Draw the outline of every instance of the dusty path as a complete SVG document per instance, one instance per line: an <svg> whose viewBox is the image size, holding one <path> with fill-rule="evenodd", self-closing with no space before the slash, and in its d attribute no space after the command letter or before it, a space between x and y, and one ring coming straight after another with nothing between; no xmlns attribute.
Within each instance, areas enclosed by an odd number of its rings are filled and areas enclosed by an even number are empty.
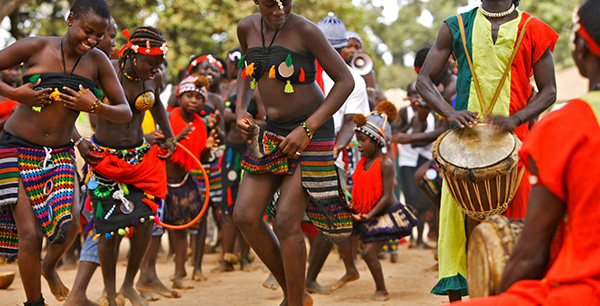
<svg viewBox="0 0 600 306"><path fill-rule="evenodd" d="M361 271L361 278L335 291L330 295L312 295L316 305L440 305L447 299L429 294L430 289L434 286L437 280L437 272L425 271L435 264L431 250L420 250L408 249L405 244L399 248L400 262L393 264L386 258L382 262L387 287L391 295L391 300L384 302L375 302L368 299L374 292L375 288L371 275L366 269ZM183 305L278 305L282 299L281 291L275 291L263 288L262 283L268 276L263 264L255 261L255 265L260 268L251 272L210 273L211 269L217 266L217 254L206 254L204 264L204 273L208 280L204 282L194 282L187 278L187 282L194 285L195 289L179 290L183 297L179 299L164 299L150 303L151 306L168 305L168 306ZM323 286L331 286L344 272L343 265L337 254L331 253L318 280ZM18 275L8 290L0 290L0 305L21 305L26 298ZM173 264L166 261L164 254L159 254L158 275L170 287L169 277L173 272ZM102 279L98 268L88 290L88 297L93 300L99 299L102 291ZM61 269L59 273L67 286L71 288L77 271ZM62 305L51 294L46 282L42 281L44 295L48 305ZM122 282L125 261L121 260L117 269L117 281ZM11 265L0 265L0 271L17 271L16 263ZM121 255L126 254L127 243L123 243ZM192 268L187 267L189 275Z"/></svg>

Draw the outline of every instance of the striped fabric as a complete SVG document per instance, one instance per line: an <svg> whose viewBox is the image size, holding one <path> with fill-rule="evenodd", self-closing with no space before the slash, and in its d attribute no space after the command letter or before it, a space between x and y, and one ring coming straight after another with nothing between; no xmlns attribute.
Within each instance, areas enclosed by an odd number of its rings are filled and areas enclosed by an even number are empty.
<svg viewBox="0 0 600 306"><path fill-rule="evenodd" d="M36 217L44 233L52 243L63 243L66 232L71 225L72 218L71 213L71 206L73 201L75 173L76 169L74 157L74 151L72 147L50 148L40 149L23 147L17 148L2 147L0 151L0 256L9 261L14 260L18 253L18 235L15 222L12 216L13 205L17 203L19 178L21 178ZM44 160L47 164L44 169Z"/></svg>
<svg viewBox="0 0 600 306"><path fill-rule="evenodd" d="M277 175L293 174L300 163L302 174L302 186L309 192L310 199L306 209L306 213L311 223L316 227L330 240L336 243L347 241L352 231L352 216L345 199L343 190L340 185L333 157L333 149L334 139L313 139L303 151L299 159L291 158L276 149L278 145L285 137L271 131L265 131L262 144L267 155L261 158L255 157L249 149L242 162L242 169L251 173L269 173ZM274 206L269 209L274 210Z"/></svg>
<svg viewBox="0 0 600 306"><path fill-rule="evenodd" d="M222 181L220 163L221 165L221 159L223 155L223 148L221 147L216 151L214 152L214 156L209 163L203 164L203 167L209 178L210 194L210 201L216 205L220 205L222 198ZM207 193L206 192L204 177L200 169L195 169L190 171L195 177L199 187L203 194Z"/></svg>

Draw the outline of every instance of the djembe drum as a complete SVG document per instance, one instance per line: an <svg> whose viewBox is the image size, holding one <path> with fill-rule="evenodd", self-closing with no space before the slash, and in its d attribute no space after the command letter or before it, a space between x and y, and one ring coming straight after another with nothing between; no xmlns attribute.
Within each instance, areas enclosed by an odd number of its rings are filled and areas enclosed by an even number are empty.
<svg viewBox="0 0 600 306"><path fill-rule="evenodd" d="M516 191L519 181L517 168L518 160L518 151L522 143L513 132L497 132L495 127L485 123L481 123L471 128L458 128L450 130L441 135L433 144L432 153L440 171L449 188L449 192L460 208L470 217L477 220L482 220L489 216L501 214L506 210Z"/></svg>
<svg viewBox="0 0 600 306"><path fill-rule="evenodd" d="M475 227L468 241L467 264L467 277L469 294L470 298L483 297L495 295L501 280L506 263L519 239L523 228L524 223L523 219L508 219L501 215L489 217L483 222Z"/></svg>

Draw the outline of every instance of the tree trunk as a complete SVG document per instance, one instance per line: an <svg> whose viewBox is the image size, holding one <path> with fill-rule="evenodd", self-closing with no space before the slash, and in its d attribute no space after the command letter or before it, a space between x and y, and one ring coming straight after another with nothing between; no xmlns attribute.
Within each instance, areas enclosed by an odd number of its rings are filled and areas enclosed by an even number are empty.
<svg viewBox="0 0 600 306"><path fill-rule="evenodd" d="M22 6L31 4L35 2L35 0L0 0L0 22L7 16L9 15L17 9Z"/></svg>

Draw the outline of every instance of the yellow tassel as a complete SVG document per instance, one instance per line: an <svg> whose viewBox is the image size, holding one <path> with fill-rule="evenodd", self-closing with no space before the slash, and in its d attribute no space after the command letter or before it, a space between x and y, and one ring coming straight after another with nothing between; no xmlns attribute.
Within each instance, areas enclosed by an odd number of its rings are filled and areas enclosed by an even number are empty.
<svg viewBox="0 0 600 306"><path fill-rule="evenodd" d="M267 76L271 79L275 79L276 78L276 74L275 65L272 65L272 66L269 72L269 76Z"/></svg>
<svg viewBox="0 0 600 306"><path fill-rule="evenodd" d="M294 93L294 90L292 84L291 85L290 80L287 80L287 82L284 89L284 92L290 94L290 93Z"/></svg>
<svg viewBox="0 0 600 306"><path fill-rule="evenodd" d="M253 79L250 85L251 87L251 89L255 89L256 87L256 79Z"/></svg>
<svg viewBox="0 0 600 306"><path fill-rule="evenodd" d="M246 67L246 73L248 77L253 76L254 72L256 68L254 63L252 63Z"/></svg>

